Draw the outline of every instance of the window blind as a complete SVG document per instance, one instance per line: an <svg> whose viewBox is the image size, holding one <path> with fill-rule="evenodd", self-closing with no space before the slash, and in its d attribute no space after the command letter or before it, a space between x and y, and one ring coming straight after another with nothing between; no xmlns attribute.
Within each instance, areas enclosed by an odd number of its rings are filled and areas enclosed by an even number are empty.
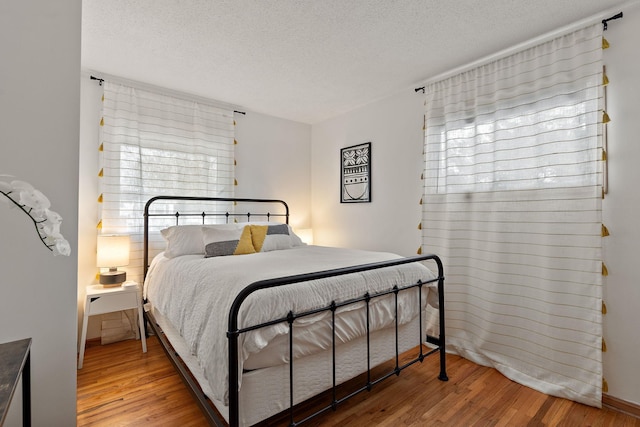
<svg viewBox="0 0 640 427"><path fill-rule="evenodd" d="M178 98L105 80L100 138L100 170L99 222L102 233L131 235L131 262L126 269L129 273L129 279L142 281L143 208L147 200L158 195L218 196L223 197L234 196L234 126L233 111L193 100Z"/></svg>

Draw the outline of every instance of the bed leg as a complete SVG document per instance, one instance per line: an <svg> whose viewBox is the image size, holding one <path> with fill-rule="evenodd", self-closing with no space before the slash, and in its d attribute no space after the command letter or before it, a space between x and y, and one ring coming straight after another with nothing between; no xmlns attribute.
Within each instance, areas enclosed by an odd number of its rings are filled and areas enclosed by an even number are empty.
<svg viewBox="0 0 640 427"><path fill-rule="evenodd" d="M444 275L442 263L438 257L435 258L436 262L438 265L439 280L438 281L439 315L439 335L440 371L438 379L442 381L448 381L448 377L446 371L446 347L445 318L444 284Z"/></svg>

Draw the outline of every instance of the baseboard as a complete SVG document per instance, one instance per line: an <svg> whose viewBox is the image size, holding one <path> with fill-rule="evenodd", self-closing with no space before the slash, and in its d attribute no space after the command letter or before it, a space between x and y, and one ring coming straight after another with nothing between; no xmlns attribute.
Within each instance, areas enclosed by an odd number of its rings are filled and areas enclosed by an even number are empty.
<svg viewBox="0 0 640 427"><path fill-rule="evenodd" d="M625 401L620 399L606 394L602 394L602 402L603 406L613 410L621 412L635 417L640 419L640 405Z"/></svg>

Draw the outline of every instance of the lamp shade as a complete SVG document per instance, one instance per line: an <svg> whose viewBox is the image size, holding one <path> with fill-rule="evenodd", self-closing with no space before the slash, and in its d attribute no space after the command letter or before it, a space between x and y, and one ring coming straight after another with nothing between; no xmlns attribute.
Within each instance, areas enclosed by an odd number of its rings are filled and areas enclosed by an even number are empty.
<svg viewBox="0 0 640 427"><path fill-rule="evenodd" d="M106 267L110 268L129 265L130 241L130 237L127 235L98 235L97 240L97 267Z"/></svg>

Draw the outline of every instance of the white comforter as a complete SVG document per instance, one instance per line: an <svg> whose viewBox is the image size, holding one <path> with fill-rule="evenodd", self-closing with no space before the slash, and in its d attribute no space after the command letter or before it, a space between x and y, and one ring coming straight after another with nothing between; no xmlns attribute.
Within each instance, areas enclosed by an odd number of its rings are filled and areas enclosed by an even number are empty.
<svg viewBox="0 0 640 427"><path fill-rule="evenodd" d="M313 246L303 246L290 249L246 255L206 258L199 255L188 255L169 259L160 254L152 262L145 281L145 293L153 306L169 319L182 336L202 367L216 399L228 402L227 326L230 307L238 292L251 283L260 280L400 258L395 254ZM247 298L240 311L239 328L253 325L284 316L291 310L297 313L310 309L327 305L332 301L341 301L388 289L395 285L404 286L421 280L426 281L435 277L432 272L419 262L259 291ZM240 341L240 367L253 368L285 362L288 356L273 352L260 360L254 356L272 342L284 341L289 328L285 323L242 334ZM328 312L296 320L294 324L295 349L294 358L331 347L331 334L318 332L330 325L330 314ZM350 307L337 316L337 342L348 340L366 333L364 315L354 313L355 307ZM379 298L371 306L371 329L376 330L394 324L394 304L392 298ZM399 321L402 325L418 315L415 293L407 292L399 293ZM433 282L423 292L422 308L427 302L437 308L437 283Z"/></svg>

